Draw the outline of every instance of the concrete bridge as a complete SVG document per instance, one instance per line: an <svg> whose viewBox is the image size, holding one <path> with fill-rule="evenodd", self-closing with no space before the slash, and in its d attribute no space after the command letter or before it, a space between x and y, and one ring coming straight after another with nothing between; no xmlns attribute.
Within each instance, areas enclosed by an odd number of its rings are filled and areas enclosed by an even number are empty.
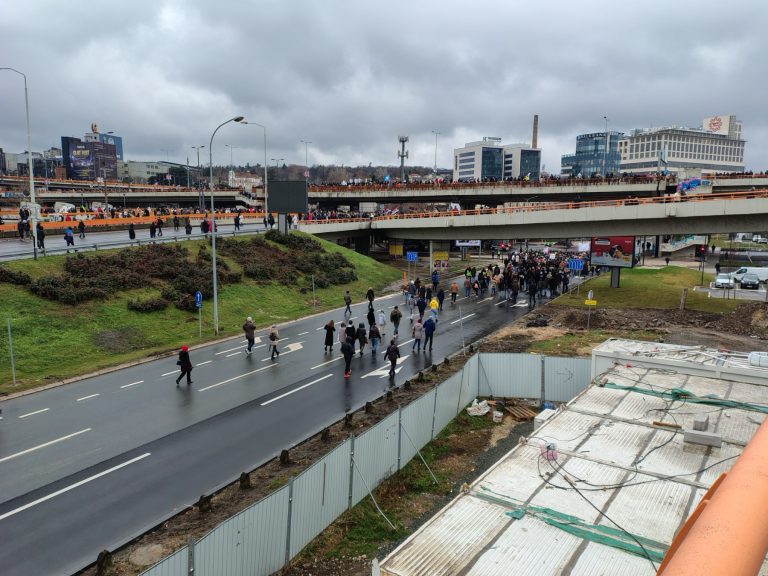
<svg viewBox="0 0 768 576"><path fill-rule="evenodd" d="M300 229L310 233L338 239L370 234L391 239L432 240L476 239L575 238L611 235L630 235L701 234L768 230L768 189L758 191L691 195L681 201L671 197L602 201L550 203L512 208L396 215L364 219L353 219L305 221L300 224Z"/></svg>

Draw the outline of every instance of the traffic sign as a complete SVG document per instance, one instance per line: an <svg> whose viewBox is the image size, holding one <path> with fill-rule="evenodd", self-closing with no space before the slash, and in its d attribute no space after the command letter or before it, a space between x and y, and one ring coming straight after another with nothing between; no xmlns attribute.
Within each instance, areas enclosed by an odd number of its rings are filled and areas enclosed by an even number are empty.
<svg viewBox="0 0 768 576"><path fill-rule="evenodd" d="M409 262L416 262L418 259L418 252L414 251L407 251L406 254L406 260Z"/></svg>
<svg viewBox="0 0 768 576"><path fill-rule="evenodd" d="M595 306L597 305L597 301L596 300L588 299L584 301L584 304L588 306Z"/></svg>
<svg viewBox="0 0 768 576"><path fill-rule="evenodd" d="M580 259L572 258L567 261L568 267L570 270L577 271L583 270L584 262Z"/></svg>
<svg viewBox="0 0 768 576"><path fill-rule="evenodd" d="M197 308L202 308L202 293L198 290L195 294L195 303Z"/></svg>

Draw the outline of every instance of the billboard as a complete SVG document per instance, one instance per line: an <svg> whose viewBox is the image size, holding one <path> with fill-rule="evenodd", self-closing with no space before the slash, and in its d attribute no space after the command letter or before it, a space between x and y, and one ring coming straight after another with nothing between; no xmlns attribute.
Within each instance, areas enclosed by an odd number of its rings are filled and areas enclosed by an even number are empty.
<svg viewBox="0 0 768 576"><path fill-rule="evenodd" d="M455 242L455 246L458 247L480 247L481 245L481 241L479 240L456 240Z"/></svg>
<svg viewBox="0 0 768 576"><path fill-rule="evenodd" d="M592 265L616 267L632 267L634 263L634 256L635 236L605 236L603 237L593 237L591 240L590 260Z"/></svg>
<svg viewBox="0 0 768 576"><path fill-rule="evenodd" d="M270 211L283 214L294 213L304 213L308 212L308 199L307 184L305 180L299 181L270 181L268 184L268 207Z"/></svg>
<svg viewBox="0 0 768 576"><path fill-rule="evenodd" d="M122 137L110 134L99 134L99 141L106 144L110 144L115 146L116 158L121 161L123 160L123 146Z"/></svg>
<svg viewBox="0 0 768 576"><path fill-rule="evenodd" d="M66 137L62 137L62 154L68 178L78 180L92 180L94 177L94 158L92 144L83 142L76 138Z"/></svg>
<svg viewBox="0 0 768 576"><path fill-rule="evenodd" d="M728 135L730 130L730 124L731 116L715 116L713 117L708 117L703 120L703 126L704 130L717 134Z"/></svg>

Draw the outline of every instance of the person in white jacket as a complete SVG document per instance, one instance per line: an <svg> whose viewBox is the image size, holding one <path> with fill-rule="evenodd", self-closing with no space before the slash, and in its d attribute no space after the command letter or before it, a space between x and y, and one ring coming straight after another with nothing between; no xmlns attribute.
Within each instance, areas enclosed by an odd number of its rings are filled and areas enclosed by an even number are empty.
<svg viewBox="0 0 768 576"><path fill-rule="evenodd" d="M382 341L385 341L385 334L386 318L383 310L379 310L377 317L377 326L378 326Z"/></svg>

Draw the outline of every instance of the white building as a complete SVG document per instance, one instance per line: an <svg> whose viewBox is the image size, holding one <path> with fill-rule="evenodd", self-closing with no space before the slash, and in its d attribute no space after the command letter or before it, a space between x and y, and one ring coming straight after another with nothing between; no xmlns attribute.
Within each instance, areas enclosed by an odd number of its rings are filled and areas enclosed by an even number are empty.
<svg viewBox="0 0 768 576"><path fill-rule="evenodd" d="M541 158L541 150L524 144L501 145L501 138L489 137L484 137L482 141L470 142L462 148L454 149L454 158L453 181L465 181L500 180L527 177L532 180L537 180L540 174Z"/></svg>
<svg viewBox="0 0 768 576"><path fill-rule="evenodd" d="M254 187L263 187L263 178L258 176L237 174L237 173L231 170L228 173L228 186L231 188L242 188L247 191L252 191Z"/></svg>
<svg viewBox="0 0 768 576"><path fill-rule="evenodd" d="M169 166L159 162L125 161L117 161L118 180L124 180L129 179L131 182L146 183L150 177L156 177L168 174Z"/></svg>
<svg viewBox="0 0 768 576"><path fill-rule="evenodd" d="M682 169L699 168L703 173L738 172L744 171L744 148L745 142L742 138L742 124L733 115L706 117L701 128L668 127L632 130L628 135L619 140L620 170L627 173L646 173L666 170L675 173Z"/></svg>

